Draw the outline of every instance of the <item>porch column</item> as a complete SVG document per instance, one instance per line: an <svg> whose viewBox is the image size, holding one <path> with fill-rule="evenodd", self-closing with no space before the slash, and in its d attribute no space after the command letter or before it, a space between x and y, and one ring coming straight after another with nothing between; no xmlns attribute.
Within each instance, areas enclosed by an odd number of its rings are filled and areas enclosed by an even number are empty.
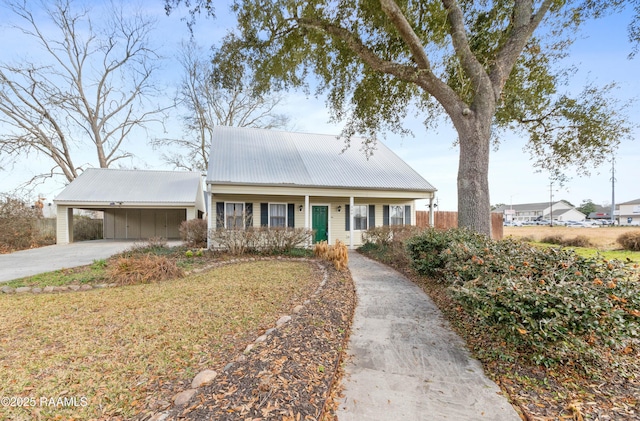
<svg viewBox="0 0 640 421"><path fill-rule="evenodd" d="M304 202L304 226L305 230L309 230L310 229L309 218L310 213L309 202L309 195L305 195ZM310 246L314 238L310 237L307 241L307 245Z"/></svg>
<svg viewBox="0 0 640 421"><path fill-rule="evenodd" d="M429 226L433 228L434 226L434 196L432 195L429 200Z"/></svg>
<svg viewBox="0 0 640 421"><path fill-rule="evenodd" d="M350 244L349 248L354 250L354 198L352 195L350 198L350 213L349 217L350 223L349 229L350 227Z"/></svg>
<svg viewBox="0 0 640 421"><path fill-rule="evenodd" d="M207 216L207 249L211 249L212 246L210 237L209 232L212 228L215 228L215 225L212 225L212 215L215 215L215 211L212 208L211 185L208 183L206 193L207 191L207 207L208 211Z"/></svg>

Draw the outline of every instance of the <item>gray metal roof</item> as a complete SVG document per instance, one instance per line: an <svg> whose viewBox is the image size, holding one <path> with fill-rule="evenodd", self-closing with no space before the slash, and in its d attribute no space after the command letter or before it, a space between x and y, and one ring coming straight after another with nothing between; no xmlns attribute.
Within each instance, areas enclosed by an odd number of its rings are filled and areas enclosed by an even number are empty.
<svg viewBox="0 0 640 421"><path fill-rule="evenodd" d="M125 170L114 169L88 168L65 188L53 201L58 202L88 203L121 202L126 203L195 204L198 196L201 192L201 175L197 172Z"/></svg>
<svg viewBox="0 0 640 421"><path fill-rule="evenodd" d="M633 205L640 204L640 199L636 199L627 202L621 203L618 204L620 205Z"/></svg>
<svg viewBox="0 0 640 421"><path fill-rule="evenodd" d="M362 139L352 137L350 148L342 152L345 146L344 141L332 135L296 133L262 129L215 126L213 133L207 178L207 184L230 184L281 185L347 188L409 190L431 192L436 190L433 186L381 142L377 142L377 148L368 160L359 146Z"/></svg>

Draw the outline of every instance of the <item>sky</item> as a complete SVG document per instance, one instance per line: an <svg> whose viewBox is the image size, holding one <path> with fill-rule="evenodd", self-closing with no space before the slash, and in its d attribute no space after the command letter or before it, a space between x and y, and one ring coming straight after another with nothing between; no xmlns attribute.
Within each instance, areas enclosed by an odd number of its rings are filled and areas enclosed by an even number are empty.
<svg viewBox="0 0 640 421"><path fill-rule="evenodd" d="M491 153L489 174L490 202L509 204L548 202L552 196L554 201L564 199L577 206L587 198L600 205L610 204L612 197L611 164L591 170L591 177L580 176L570 170L565 173L571 178L563 187L555 186L550 190L548 174L537 172L524 148L525 140L513 135L505 135L498 149ZM587 80L601 86L615 81L620 88L615 93L623 100L640 98L640 57L633 60L627 59L632 46L628 43L626 28L631 16L630 10L628 13L590 22L584 26L579 38L570 48L567 64L576 65L579 70L571 82L570 88L579 92ZM381 134L381 140L433 185L437 188L436 200L440 210L457 210L457 186L458 149L454 145L457 136L448 120L444 118L436 130L427 132L419 117L409 117L404 124L413 131L414 136L403 137L389 133ZM180 12L166 17L161 0L143 0L138 4L158 21L153 41L164 58L161 72L157 74L159 84L167 93L167 98L173 96L181 76L176 56L181 41L188 39L190 35ZM290 116L292 127L301 132L339 134L342 126L330 123L324 99L293 91L287 93L278 111ZM640 131L636 128L629 139L624 139L616 154L615 201L619 203L640 198L639 166L640 158ZM161 152L153 150L146 142L153 137L178 137L183 134L177 111L164 127L150 127L148 131L139 133L125 147L137 156L123 165L140 169L171 170L160 158ZM0 172L0 192L10 192L50 165L33 155ZM3 41L0 58L3 62L27 54L34 58L35 49L26 48L25 39L10 27L8 14L0 12L0 37ZM234 23L229 17L220 12L217 20L200 18L194 28L194 36L197 42L205 48L217 42ZM63 189L66 180L56 179L35 187L34 193L51 201ZM635 103L629 113L633 124L640 125L639 103ZM418 204L418 210L426 210L426 202Z"/></svg>

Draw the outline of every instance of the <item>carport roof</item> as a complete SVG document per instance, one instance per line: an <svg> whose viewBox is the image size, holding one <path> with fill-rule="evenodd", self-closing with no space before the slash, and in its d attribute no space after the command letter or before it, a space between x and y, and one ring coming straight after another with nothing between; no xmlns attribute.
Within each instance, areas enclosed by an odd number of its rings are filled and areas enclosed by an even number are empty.
<svg viewBox="0 0 640 421"><path fill-rule="evenodd" d="M105 204L116 203L122 206L133 203L138 204L182 205L194 205L201 190L201 176L199 172L170 171L124 170L116 169L89 168L67 186L53 201L59 204L63 203L78 204Z"/></svg>

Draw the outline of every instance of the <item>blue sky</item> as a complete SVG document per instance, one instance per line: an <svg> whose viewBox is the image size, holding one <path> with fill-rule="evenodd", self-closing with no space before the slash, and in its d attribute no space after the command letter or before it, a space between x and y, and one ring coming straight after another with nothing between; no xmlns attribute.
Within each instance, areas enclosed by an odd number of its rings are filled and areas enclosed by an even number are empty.
<svg viewBox="0 0 640 421"><path fill-rule="evenodd" d="M602 85L615 81L619 86L617 93L622 99L640 98L640 80L637 76L640 65L640 57L633 60L626 59L632 47L628 42L626 28L631 15L631 10L626 14L587 23L579 40L572 46L567 63L576 65L580 70L572 81L572 87L579 91L586 80ZM410 118L405 121L406 126L412 129L415 136L404 138L388 133L382 140L438 189L437 198L441 210L455 210L457 206L457 185L458 149L452 145L457 135L445 118L436 131L426 132L419 118ZM548 175L536 172L531 163L528 153L523 151L525 140L512 136L506 136L497 151L492 152L490 164L490 185L491 203L525 203L550 201ZM166 87L167 97L173 95L181 76L174 58L180 42L190 36L178 13L166 18L161 0L148 0L142 3L145 10L156 17L158 24L156 43L165 59L158 83ZM329 123L324 98L307 97L302 92L289 92L279 111L288 114L296 131L337 134L342 127ZM609 164L593 170L591 177L580 177L569 171L570 180L562 190L554 186L554 200L565 199L578 206L583 199L591 199L597 204L611 203L611 169ZM640 156L640 132L636 129L631 140L624 140L616 156L616 203L640 198L639 168ZM153 127L146 133L142 132L127 145L127 149L135 153L136 158L123 164L142 169L170 169L159 159L160 153L146 146L147 137L157 136L178 137L183 133L179 121L175 118L166 125L166 134L158 127ZM48 165L32 156L12 169L0 173L0 192L10 191ZM218 41L232 22L221 17L217 20L200 19L195 27L194 37L204 48ZM0 55L0 60L4 61L26 50L22 39L6 26L6 13L0 13L0 33L4 45ZM64 186L64 180L46 182L34 191L51 201ZM630 114L634 124L640 124L637 110L640 104L634 104Z"/></svg>

